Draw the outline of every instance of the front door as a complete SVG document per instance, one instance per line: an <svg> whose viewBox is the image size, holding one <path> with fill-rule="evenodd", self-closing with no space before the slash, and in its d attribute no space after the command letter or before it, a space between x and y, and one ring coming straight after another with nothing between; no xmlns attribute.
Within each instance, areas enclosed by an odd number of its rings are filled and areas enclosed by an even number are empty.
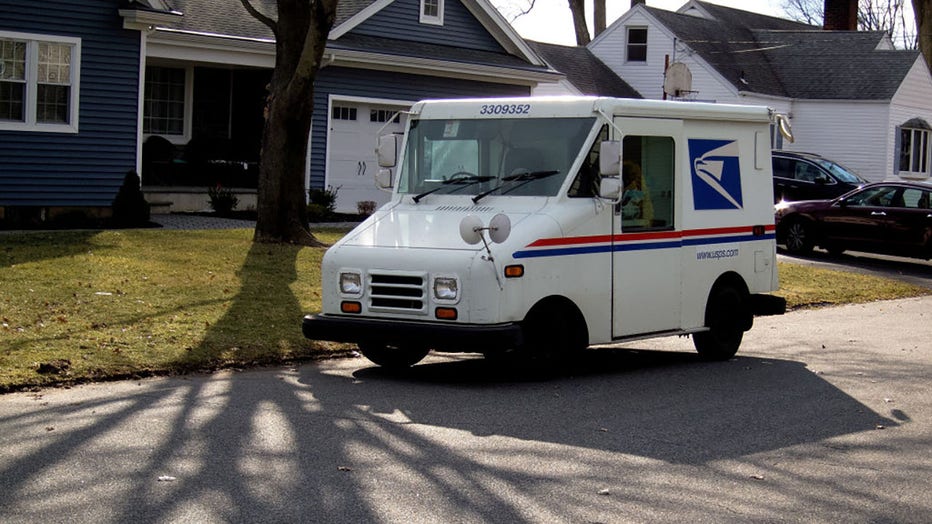
<svg viewBox="0 0 932 524"><path fill-rule="evenodd" d="M672 330L680 327L681 303L681 262L680 236L675 230L675 170L682 169L683 147L673 138L681 135L682 122L657 119L616 118L615 122L625 133L622 138L622 175L624 188L621 202L616 206L613 221L613 338Z"/></svg>

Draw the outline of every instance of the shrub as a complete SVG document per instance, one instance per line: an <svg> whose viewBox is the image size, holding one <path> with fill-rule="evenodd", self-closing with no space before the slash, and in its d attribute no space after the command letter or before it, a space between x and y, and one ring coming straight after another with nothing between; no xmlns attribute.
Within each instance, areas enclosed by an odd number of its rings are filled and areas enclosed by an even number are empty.
<svg viewBox="0 0 932 524"><path fill-rule="evenodd" d="M140 187L140 179L135 170L129 170L126 174L122 185L112 204L112 223L118 227L142 227L148 225L150 217L150 207L143 194Z"/></svg>
<svg viewBox="0 0 932 524"><path fill-rule="evenodd" d="M368 200L366 201L361 201L357 202L357 210L360 215L364 216L368 216L372 214L375 210L377 205L375 201Z"/></svg>
<svg viewBox="0 0 932 524"><path fill-rule="evenodd" d="M335 188L331 186L325 189L309 189L309 203L307 207L308 218L310 222L319 222L330 218L334 215L338 192L341 186Z"/></svg>
<svg viewBox="0 0 932 524"><path fill-rule="evenodd" d="M218 183L214 188L208 188L209 203L211 207L217 214L222 215L229 214L238 205L239 201L235 194L229 189L224 187Z"/></svg>

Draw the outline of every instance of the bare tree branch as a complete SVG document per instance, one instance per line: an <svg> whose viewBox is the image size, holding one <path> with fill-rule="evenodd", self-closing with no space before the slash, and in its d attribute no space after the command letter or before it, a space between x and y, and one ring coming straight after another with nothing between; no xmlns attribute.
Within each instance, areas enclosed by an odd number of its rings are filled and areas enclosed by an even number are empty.
<svg viewBox="0 0 932 524"><path fill-rule="evenodd" d="M277 37L278 29L277 22L259 11L251 4L250 0L239 0L247 12L262 23L270 28Z"/></svg>
<svg viewBox="0 0 932 524"><path fill-rule="evenodd" d="M905 0L859 0L857 14L858 29L868 31L886 31L897 48L914 49L917 45L917 39L915 35L910 29L912 25L907 23L905 13ZM781 6L785 17L812 25L822 26L824 21L824 0L784 0ZM913 0L913 3L920 2L931 0Z"/></svg>
<svg viewBox="0 0 932 524"><path fill-rule="evenodd" d="M537 0L530 0L526 9L521 10L515 15L511 18L510 22L512 23L520 17L526 15L531 12L535 6Z"/></svg>
<svg viewBox="0 0 932 524"><path fill-rule="evenodd" d="M781 6L784 14L790 19L811 25L822 26L824 18L824 4L822 0L785 0Z"/></svg>

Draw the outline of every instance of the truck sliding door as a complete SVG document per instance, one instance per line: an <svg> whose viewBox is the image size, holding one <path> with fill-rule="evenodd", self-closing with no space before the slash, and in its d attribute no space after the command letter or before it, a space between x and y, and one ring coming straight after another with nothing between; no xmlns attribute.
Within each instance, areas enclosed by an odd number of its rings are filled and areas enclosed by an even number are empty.
<svg viewBox="0 0 932 524"><path fill-rule="evenodd" d="M625 133L620 139L622 143L622 172L624 189L621 202L616 206L613 218L613 286L612 329L614 338L679 329L681 317L681 272L680 239L675 222L676 172L682 164L682 145L676 143L676 137L681 136L682 122L677 120L634 118L616 118L615 122Z"/></svg>

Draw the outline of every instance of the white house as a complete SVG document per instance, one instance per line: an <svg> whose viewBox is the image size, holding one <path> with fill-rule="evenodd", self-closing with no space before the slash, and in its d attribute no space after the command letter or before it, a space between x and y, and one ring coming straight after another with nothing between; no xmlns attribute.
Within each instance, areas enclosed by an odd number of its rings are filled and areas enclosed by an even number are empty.
<svg viewBox="0 0 932 524"><path fill-rule="evenodd" d="M775 133L774 147L818 153L846 165L871 181L892 178L929 179L932 168L932 76L919 51L894 49L886 33L843 30L828 30L796 22L692 0L675 12L654 8L636 0L632 8L589 44L590 51L644 97L767 105L790 116L796 143L784 143ZM680 85L664 94L665 67L678 62L691 73L691 86Z"/></svg>

